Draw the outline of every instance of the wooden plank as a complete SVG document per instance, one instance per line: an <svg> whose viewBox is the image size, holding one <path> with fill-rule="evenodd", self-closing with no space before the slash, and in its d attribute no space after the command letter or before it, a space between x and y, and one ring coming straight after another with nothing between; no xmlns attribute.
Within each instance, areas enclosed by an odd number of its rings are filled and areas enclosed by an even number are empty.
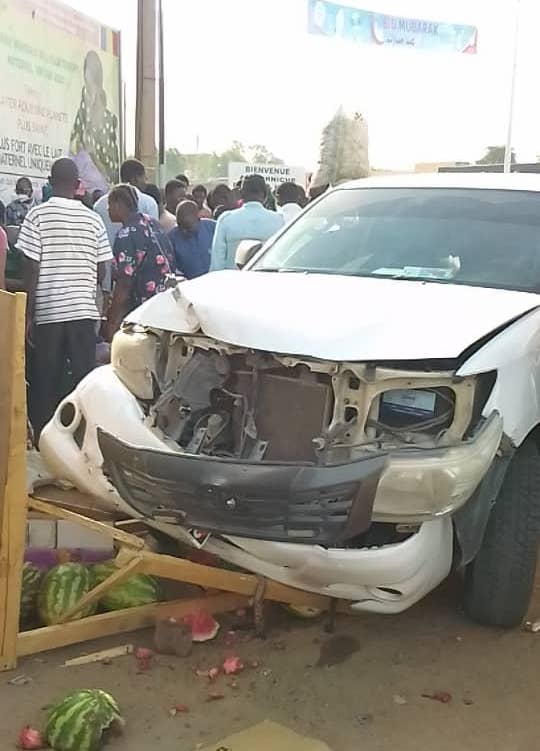
<svg viewBox="0 0 540 751"><path fill-rule="evenodd" d="M28 502L30 508L58 519L66 520L78 523L101 534L108 536L125 545L133 548L140 549L144 548L145 542L139 538L133 535L118 529L106 523L94 520L79 514L43 501L37 496L31 496Z"/></svg>
<svg viewBox="0 0 540 751"><path fill-rule="evenodd" d="M233 594L220 594L212 596L155 604L92 616L81 620L37 629L19 634L17 642L17 649L19 656L29 655L111 635L152 627L157 619L172 617L181 617L193 611L202 609L213 614L230 611L247 607L248 598Z"/></svg>
<svg viewBox="0 0 540 751"><path fill-rule="evenodd" d="M199 564L184 559L171 556L143 551L140 571L149 574L201 586L207 588L233 592L249 596L254 596L258 580L253 574L244 574ZM267 580L265 592L265 599L286 603L317 608L324 610L328 609L331 598L284 585L272 580Z"/></svg>
<svg viewBox="0 0 540 751"><path fill-rule="evenodd" d="M19 623L19 614L22 570L26 529L26 403L24 334L25 330L25 295L20 293L13 295L0 290L0 320L4 338L8 329L8 340L0 339L0 468L0 497L0 669L15 668L17 657L16 648Z"/></svg>
<svg viewBox="0 0 540 751"><path fill-rule="evenodd" d="M78 602L62 615L62 616L56 623L63 624L71 620L89 605L92 604L102 597L106 592L114 586L119 584L127 578L135 574L139 568L141 561L140 557L136 557L120 568L119 568L104 581L85 594Z"/></svg>
<svg viewBox="0 0 540 751"><path fill-rule="evenodd" d="M132 654L134 650L133 644L122 645L114 647L89 654L84 654L78 657L66 660L62 667L71 667L84 665L102 661L105 660L111 660L115 658Z"/></svg>
<svg viewBox="0 0 540 751"><path fill-rule="evenodd" d="M117 519L122 519L123 515L101 508L99 499L82 492L74 488L65 488L50 484L48 485L39 485L31 495L38 497L41 500L74 512L79 513L86 517L99 521L107 522L108 521L113 522Z"/></svg>
<svg viewBox="0 0 540 751"><path fill-rule="evenodd" d="M15 296L0 290L0 351L1 355L0 360L0 493L0 529L2 529L2 523L5 505L5 492L7 481L7 474L9 447L10 431L12 415L13 381L12 375L13 371L13 338L15 307L14 300Z"/></svg>

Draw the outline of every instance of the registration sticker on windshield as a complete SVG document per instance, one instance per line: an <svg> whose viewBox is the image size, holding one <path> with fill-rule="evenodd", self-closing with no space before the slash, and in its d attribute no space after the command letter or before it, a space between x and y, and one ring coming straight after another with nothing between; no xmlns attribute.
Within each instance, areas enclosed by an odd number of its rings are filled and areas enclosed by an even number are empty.
<svg viewBox="0 0 540 751"><path fill-rule="evenodd" d="M455 273L455 269L451 268L421 267L405 266L401 272L404 277L435 279L451 279Z"/></svg>

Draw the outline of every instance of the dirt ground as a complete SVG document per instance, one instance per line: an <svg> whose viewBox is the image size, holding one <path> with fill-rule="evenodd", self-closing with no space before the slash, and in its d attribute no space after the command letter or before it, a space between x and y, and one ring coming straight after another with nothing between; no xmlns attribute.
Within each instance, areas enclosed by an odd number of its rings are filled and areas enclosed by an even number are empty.
<svg viewBox="0 0 540 751"><path fill-rule="evenodd" d="M324 623L299 621L277 612L266 641L254 640L248 632L237 631L238 643L228 648L224 643L228 626L225 622L218 640L196 647L190 658L155 657L150 671L138 673L133 656L115 659L111 664L61 668L65 658L127 642L151 646L151 632L126 635L23 659L15 672L0 674L0 734L2 751L14 747L18 731L25 723L40 727L46 714L44 707L74 689L96 687L110 691L118 700L127 722L125 735L108 746L112 751L190 751L269 718L301 733L325 740L334 751L375 751L380 749L456 751L532 751L540 747L538 732L540 633L491 631L469 623L461 612L458 580L450 581L408 613L390 617L367 615L338 619L335 635L331 638L323 629ZM238 654L248 667L235 679L220 677L210 686L206 678L196 676L193 669L217 665L230 653ZM530 615L540 617L540 582L536 589ZM438 692L451 693L451 701L444 703L421 696ZM321 654L344 661L330 666L317 666ZM169 710L174 704L187 704L189 713L171 716ZM7 681L22 674L32 679L24 685L11 685ZM358 649L350 655L338 654L342 645ZM209 692L221 693L225 697L208 703ZM347 635L349 639L338 638L329 652L326 640Z"/></svg>

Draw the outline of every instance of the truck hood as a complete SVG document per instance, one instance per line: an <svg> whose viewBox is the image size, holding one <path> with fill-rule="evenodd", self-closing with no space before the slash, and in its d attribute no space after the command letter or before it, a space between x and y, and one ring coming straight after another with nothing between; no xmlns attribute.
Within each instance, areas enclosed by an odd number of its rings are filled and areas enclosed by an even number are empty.
<svg viewBox="0 0 540 751"><path fill-rule="evenodd" d="M201 333L221 341L248 348L336 361L360 361L446 359L456 358L468 347L507 323L540 305L540 294L438 283L314 274L223 271L213 273L179 284L176 288L153 297L129 315L125 321L153 328L187 334Z"/></svg>

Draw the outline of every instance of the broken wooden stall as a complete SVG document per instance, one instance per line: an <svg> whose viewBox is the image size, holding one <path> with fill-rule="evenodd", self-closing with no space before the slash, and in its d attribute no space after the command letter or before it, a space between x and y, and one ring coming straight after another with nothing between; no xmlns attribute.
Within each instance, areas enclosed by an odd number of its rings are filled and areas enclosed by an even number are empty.
<svg viewBox="0 0 540 751"><path fill-rule="evenodd" d="M152 552L147 545L143 535L130 532L113 522L92 518L90 498L50 487L29 497L26 488L26 405L25 382L25 294L0 291L0 452L0 670L15 669L18 657L98 638L153 626L156 620L172 616L179 617L201 608L213 614L244 608L256 599L322 609L332 609L336 601L256 576L203 565L178 557ZM42 518L71 521L110 537L116 548L116 570L110 577L87 594L55 625L19 632L19 611L27 518L37 514ZM106 591L137 572L202 587L200 597L181 599L74 619L85 606L101 598ZM138 524L133 528L144 529L144 525Z"/></svg>

